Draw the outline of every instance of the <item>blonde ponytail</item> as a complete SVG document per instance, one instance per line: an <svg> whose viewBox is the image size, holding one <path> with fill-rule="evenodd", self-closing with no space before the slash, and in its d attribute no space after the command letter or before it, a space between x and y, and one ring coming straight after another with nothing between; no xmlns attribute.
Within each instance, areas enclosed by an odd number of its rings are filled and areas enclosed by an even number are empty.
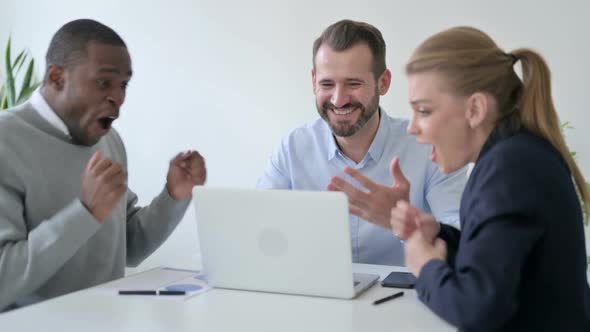
<svg viewBox="0 0 590 332"><path fill-rule="evenodd" d="M569 151L562 133L560 122L552 100L551 87L550 71L545 61L539 54L532 50L528 49L518 49L510 53L521 62L523 75L522 80L523 87L518 105L520 112L521 124L530 131L544 138L552 144L559 152L568 165L580 196L584 213L588 216L590 201L590 196L587 189L586 182L581 172Z"/></svg>

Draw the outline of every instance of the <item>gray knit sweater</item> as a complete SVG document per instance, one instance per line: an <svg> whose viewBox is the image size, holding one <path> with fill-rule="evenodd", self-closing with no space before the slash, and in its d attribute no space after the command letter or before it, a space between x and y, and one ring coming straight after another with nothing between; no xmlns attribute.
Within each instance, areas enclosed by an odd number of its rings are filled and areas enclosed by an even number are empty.
<svg viewBox="0 0 590 332"><path fill-rule="evenodd" d="M101 225L80 202L81 176L92 154L99 149L105 156L127 168L125 148L117 132L113 128L93 147L73 145L68 137L53 127L36 112L28 102L19 107L0 113L0 311L8 307L20 306L99 284L123 276L125 265L135 266L150 254L167 238L184 214L189 202L173 200L165 189L145 208L136 207L137 196L128 190L110 216Z"/></svg>

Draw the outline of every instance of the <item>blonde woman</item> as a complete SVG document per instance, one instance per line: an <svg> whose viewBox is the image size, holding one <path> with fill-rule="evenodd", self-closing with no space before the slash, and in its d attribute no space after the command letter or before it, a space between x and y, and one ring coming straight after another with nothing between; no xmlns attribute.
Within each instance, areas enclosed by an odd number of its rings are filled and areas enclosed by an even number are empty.
<svg viewBox="0 0 590 332"><path fill-rule="evenodd" d="M418 278L416 288L420 298L431 310L461 330L542 331L590 331L590 291L586 275L586 257L579 192L586 209L590 200L582 174L567 149L552 99L549 69L541 56L530 49L519 49L505 54L486 33L467 27L458 27L441 32L427 39L414 52L406 67L410 90L409 99L414 115L407 129L421 143L433 145L431 158L444 173L450 173L473 161L474 167L462 197L460 211L461 231L439 223L406 202L400 202L392 209L391 222L393 233L405 241L406 263L410 271ZM517 61L522 67L522 81L517 75L514 68Z"/></svg>

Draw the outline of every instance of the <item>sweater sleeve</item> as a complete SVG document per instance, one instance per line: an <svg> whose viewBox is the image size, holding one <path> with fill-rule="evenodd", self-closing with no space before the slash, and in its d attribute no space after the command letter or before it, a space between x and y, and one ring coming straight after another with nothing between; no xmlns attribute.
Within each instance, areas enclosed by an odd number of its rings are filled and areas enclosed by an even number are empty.
<svg viewBox="0 0 590 332"><path fill-rule="evenodd" d="M101 226L82 204L78 199L73 200L70 204L60 210L50 218L43 221L35 228L30 231L25 219L23 194L3 180L0 184L0 311L19 299L32 293L54 275L86 242Z"/></svg>
<svg viewBox="0 0 590 332"><path fill-rule="evenodd" d="M138 200L137 195L128 189L127 196L127 265L133 267L138 265L161 245L169 236L182 218L191 200L175 201L169 194L165 187L162 192L147 206L142 208L136 206Z"/></svg>

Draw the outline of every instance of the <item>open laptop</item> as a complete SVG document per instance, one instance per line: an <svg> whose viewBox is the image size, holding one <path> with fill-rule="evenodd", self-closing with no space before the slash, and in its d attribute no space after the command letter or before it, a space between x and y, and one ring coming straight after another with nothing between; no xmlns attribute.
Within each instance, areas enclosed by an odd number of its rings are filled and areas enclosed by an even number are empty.
<svg viewBox="0 0 590 332"><path fill-rule="evenodd" d="M378 275L355 274L353 278L347 197L342 193L335 192L240 189L196 187L193 193L203 267L210 285L215 287L351 299L371 286L378 280Z"/></svg>

